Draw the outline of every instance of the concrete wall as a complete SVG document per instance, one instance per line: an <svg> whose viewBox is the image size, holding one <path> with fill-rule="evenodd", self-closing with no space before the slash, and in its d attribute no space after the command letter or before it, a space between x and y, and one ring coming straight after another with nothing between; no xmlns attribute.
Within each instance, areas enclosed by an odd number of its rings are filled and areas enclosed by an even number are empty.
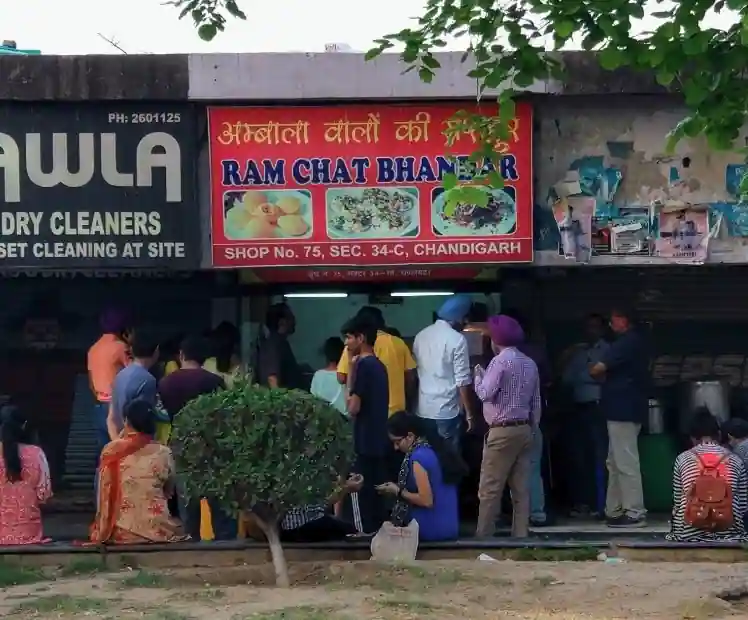
<svg viewBox="0 0 748 620"><path fill-rule="evenodd" d="M736 207L735 183L744 160L738 152L716 152L709 149L704 139L681 141L673 154L666 153L666 134L687 114L675 98L668 96L622 97L549 97L536 99L535 116L534 166L535 174L537 259L542 264L568 264L556 251L558 235L547 201L550 189L565 177L569 170L584 167L610 179L620 172L621 182L615 193L595 196L596 208L604 211L608 202L618 207L648 206L654 203L709 205L711 223L716 226L721 213L723 220L716 238L711 240L709 262L745 262L748 257L741 233L748 233L739 218L744 207ZM662 260L648 257L599 256L591 259L592 264L618 264L622 259L633 264L662 264Z"/></svg>
<svg viewBox="0 0 748 620"><path fill-rule="evenodd" d="M745 218L729 186L740 176L741 159L737 154L709 152L702 140L681 143L673 156L664 153L665 135L684 114L677 95L658 85L652 74L623 69L612 72L601 69L594 54L575 52L561 55L567 73L562 81L542 80L523 90L535 107L535 216L537 264L570 264L557 255L558 232L547 201L548 191L572 168L581 166L608 178L619 174L622 181L613 195L596 196L597 206L646 206L655 203L709 204L711 223L722 222L710 244L710 262L747 262L748 208ZM405 67L393 53L367 63L361 53L295 54L242 54L55 57L51 56L0 56L0 100L20 101L193 100L198 108L205 104L228 105L237 103L287 105L303 102L345 105L346 101L379 100L470 100L476 97L476 83L465 75L473 61L462 62L462 53L437 54L442 67L431 85L422 83L415 72L403 74ZM206 137L203 126L196 138L203 146L198 177L205 249L209 243ZM591 264L662 264L662 260L643 256L595 256Z"/></svg>

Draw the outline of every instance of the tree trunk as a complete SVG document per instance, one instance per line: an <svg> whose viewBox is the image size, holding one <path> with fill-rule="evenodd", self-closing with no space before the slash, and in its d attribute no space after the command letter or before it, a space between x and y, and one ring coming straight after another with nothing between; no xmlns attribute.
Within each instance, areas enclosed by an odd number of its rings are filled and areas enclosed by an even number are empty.
<svg viewBox="0 0 748 620"><path fill-rule="evenodd" d="M284 588L290 587L290 581L288 572L288 568L283 549L280 540L277 521L270 523L266 522L255 515L258 523L263 530L268 540L276 577L276 586Z"/></svg>

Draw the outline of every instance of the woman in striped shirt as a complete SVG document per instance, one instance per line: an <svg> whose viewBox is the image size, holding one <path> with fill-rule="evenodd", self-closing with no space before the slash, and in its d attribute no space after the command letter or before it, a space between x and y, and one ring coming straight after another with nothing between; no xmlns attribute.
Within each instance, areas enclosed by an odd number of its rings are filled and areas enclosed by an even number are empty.
<svg viewBox="0 0 748 620"><path fill-rule="evenodd" d="M673 509L670 533L665 537L669 540L681 542L746 541L744 518L748 509L748 477L743 462L739 457L720 445L720 426L716 418L705 408L695 413L691 423L690 436L694 446L678 456L675 462L673 478ZM710 531L697 528L686 521L685 516L692 487L704 470L704 464L710 465L712 463L719 463L720 476L725 477L732 490L733 525L724 531Z"/></svg>

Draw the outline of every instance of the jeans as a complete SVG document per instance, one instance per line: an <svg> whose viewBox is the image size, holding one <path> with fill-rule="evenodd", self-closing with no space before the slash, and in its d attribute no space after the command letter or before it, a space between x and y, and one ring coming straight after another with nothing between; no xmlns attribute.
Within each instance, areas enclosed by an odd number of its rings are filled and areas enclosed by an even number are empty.
<svg viewBox="0 0 748 620"><path fill-rule="evenodd" d="M463 416L459 415L449 419L430 420L439 436L443 439L445 443L451 447L458 455L462 455Z"/></svg>
<svg viewBox="0 0 748 620"><path fill-rule="evenodd" d="M529 480L530 506L530 519L542 522L546 520L544 485L542 475L543 443L543 434L539 427L533 428L531 454L531 466Z"/></svg>
<svg viewBox="0 0 748 620"><path fill-rule="evenodd" d="M178 478L176 488L178 499L180 517L186 532L195 540L201 540L200 533L201 518L200 499L192 499L188 501L183 481ZM230 516L221 509L215 500L208 498L208 502L210 509L214 540L236 540L238 533L238 520Z"/></svg>

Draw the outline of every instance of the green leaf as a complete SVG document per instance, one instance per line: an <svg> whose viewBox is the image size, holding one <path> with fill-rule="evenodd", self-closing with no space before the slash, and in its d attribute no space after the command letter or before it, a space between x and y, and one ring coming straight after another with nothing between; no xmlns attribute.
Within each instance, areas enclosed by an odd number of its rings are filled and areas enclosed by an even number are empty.
<svg viewBox="0 0 748 620"><path fill-rule="evenodd" d="M710 38L708 33L701 32L693 36L683 39L683 46L684 52L688 55L696 55L704 53L707 50Z"/></svg>
<svg viewBox="0 0 748 620"><path fill-rule="evenodd" d="M566 19L555 23L553 25L556 35L562 39L568 39L572 35L576 28L575 24L572 20Z"/></svg>
<svg viewBox="0 0 748 620"><path fill-rule="evenodd" d="M442 178L442 184L444 189L448 191L456 187L458 183L458 179L456 174L452 173L445 173Z"/></svg>
<svg viewBox="0 0 748 620"><path fill-rule="evenodd" d="M490 188L482 186L464 186L460 188L463 202L484 208L487 207L490 195Z"/></svg>
<svg viewBox="0 0 748 620"><path fill-rule="evenodd" d="M513 80L514 84L520 88L526 88L531 86L535 82L535 78L533 75L525 73L520 73L515 76Z"/></svg>
<svg viewBox="0 0 748 620"><path fill-rule="evenodd" d="M624 53L620 50L614 47L610 47L603 49L599 56L600 66L607 70L615 70L624 64L625 58Z"/></svg>
<svg viewBox="0 0 748 620"><path fill-rule="evenodd" d="M231 16L239 19L246 20L246 15L238 6L235 0L227 0L225 5L227 10Z"/></svg>
<svg viewBox="0 0 748 620"><path fill-rule="evenodd" d="M500 124L507 125L516 115L516 106L514 100L510 99L502 100L499 107L499 114L498 118Z"/></svg>
<svg viewBox="0 0 748 620"><path fill-rule="evenodd" d="M198 29L198 34L201 39L207 42L212 41L215 37L217 33L217 26L212 23L201 25Z"/></svg>
<svg viewBox="0 0 748 620"><path fill-rule="evenodd" d="M665 71L659 71L656 76L656 80L660 85L664 86L668 86L672 83L676 76L673 73Z"/></svg>
<svg viewBox="0 0 748 620"><path fill-rule="evenodd" d="M504 187L504 180L500 173L495 170L491 170L487 175L487 181L490 186L495 189L500 189Z"/></svg>
<svg viewBox="0 0 748 620"><path fill-rule="evenodd" d="M418 72L419 79L425 83L431 83L435 74L432 70L427 67L421 67Z"/></svg>
<svg viewBox="0 0 748 620"><path fill-rule="evenodd" d="M429 54L422 57L421 61L423 65L431 69L437 69L441 67L440 63L434 56Z"/></svg>

